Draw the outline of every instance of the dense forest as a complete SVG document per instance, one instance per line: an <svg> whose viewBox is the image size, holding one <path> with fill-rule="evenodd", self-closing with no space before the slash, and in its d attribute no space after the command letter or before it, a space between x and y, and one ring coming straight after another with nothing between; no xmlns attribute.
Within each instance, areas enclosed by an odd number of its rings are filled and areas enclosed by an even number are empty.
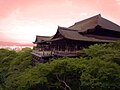
<svg viewBox="0 0 120 90"><path fill-rule="evenodd" d="M18 52L5 49L0 49L0 90L120 90L120 42L114 42L116 43L104 44L96 44L87 48L83 49L82 53L84 53L81 57L77 58L62 58L52 59L47 63L39 63L35 66L32 66L32 62L31 61L32 57L30 53L32 50L29 48L25 48Z"/></svg>

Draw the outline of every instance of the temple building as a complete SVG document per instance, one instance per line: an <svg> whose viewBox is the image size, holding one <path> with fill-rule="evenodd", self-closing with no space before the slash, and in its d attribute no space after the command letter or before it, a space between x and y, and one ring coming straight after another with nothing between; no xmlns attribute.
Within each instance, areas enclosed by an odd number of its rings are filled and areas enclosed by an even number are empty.
<svg viewBox="0 0 120 90"><path fill-rule="evenodd" d="M57 31L54 35L50 37L46 36L36 36L36 40L32 43L36 44L36 49L35 47L32 53L33 57L33 62L47 62L47 58L56 57L77 57L81 55L81 53L80 51L84 48L97 43L99 44L102 43L107 43L114 42L118 40L120 40L120 26L104 18L99 14L99 15L94 16L76 23L73 25L67 28L66 27L62 27L58 26Z"/></svg>

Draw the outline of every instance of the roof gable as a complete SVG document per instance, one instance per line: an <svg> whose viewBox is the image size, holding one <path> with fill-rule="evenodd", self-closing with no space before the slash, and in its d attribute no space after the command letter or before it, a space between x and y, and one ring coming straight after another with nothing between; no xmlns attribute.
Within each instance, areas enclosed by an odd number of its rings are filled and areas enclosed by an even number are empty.
<svg viewBox="0 0 120 90"><path fill-rule="evenodd" d="M100 18L100 15L96 15L96 16L90 18L77 22L73 25L68 28L73 29L80 30L82 32L86 31L87 29L94 28L96 25L97 27L99 16Z"/></svg>
<svg viewBox="0 0 120 90"><path fill-rule="evenodd" d="M120 26L114 23L113 22L106 19L102 17L98 20L98 25L105 29L106 29L114 31L120 32Z"/></svg>

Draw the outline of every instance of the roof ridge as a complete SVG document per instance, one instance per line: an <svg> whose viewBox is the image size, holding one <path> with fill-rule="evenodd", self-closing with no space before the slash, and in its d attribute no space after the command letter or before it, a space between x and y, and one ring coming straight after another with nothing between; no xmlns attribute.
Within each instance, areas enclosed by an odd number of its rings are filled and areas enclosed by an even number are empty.
<svg viewBox="0 0 120 90"><path fill-rule="evenodd" d="M91 17L84 19L75 23L74 25L78 23L81 23L89 20L93 18L97 18L95 17L100 18L101 16L101 14L97 14L99 15L95 15Z"/></svg>
<svg viewBox="0 0 120 90"><path fill-rule="evenodd" d="M79 31L77 30L64 27L58 26L58 30L62 29L63 30L75 31Z"/></svg>
<svg viewBox="0 0 120 90"><path fill-rule="evenodd" d="M97 23L99 26L100 21L102 18L101 14L99 14L97 18Z"/></svg>

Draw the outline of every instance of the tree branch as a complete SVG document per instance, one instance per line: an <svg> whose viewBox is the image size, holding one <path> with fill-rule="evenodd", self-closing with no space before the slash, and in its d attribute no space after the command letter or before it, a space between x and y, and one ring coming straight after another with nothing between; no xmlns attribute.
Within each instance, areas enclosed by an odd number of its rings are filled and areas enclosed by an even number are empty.
<svg viewBox="0 0 120 90"><path fill-rule="evenodd" d="M65 83L63 84L70 90L71 90L70 86L68 86L66 82L64 80L60 80L57 74L56 75L56 76L59 82ZM65 88L65 90L66 90L66 89Z"/></svg>

